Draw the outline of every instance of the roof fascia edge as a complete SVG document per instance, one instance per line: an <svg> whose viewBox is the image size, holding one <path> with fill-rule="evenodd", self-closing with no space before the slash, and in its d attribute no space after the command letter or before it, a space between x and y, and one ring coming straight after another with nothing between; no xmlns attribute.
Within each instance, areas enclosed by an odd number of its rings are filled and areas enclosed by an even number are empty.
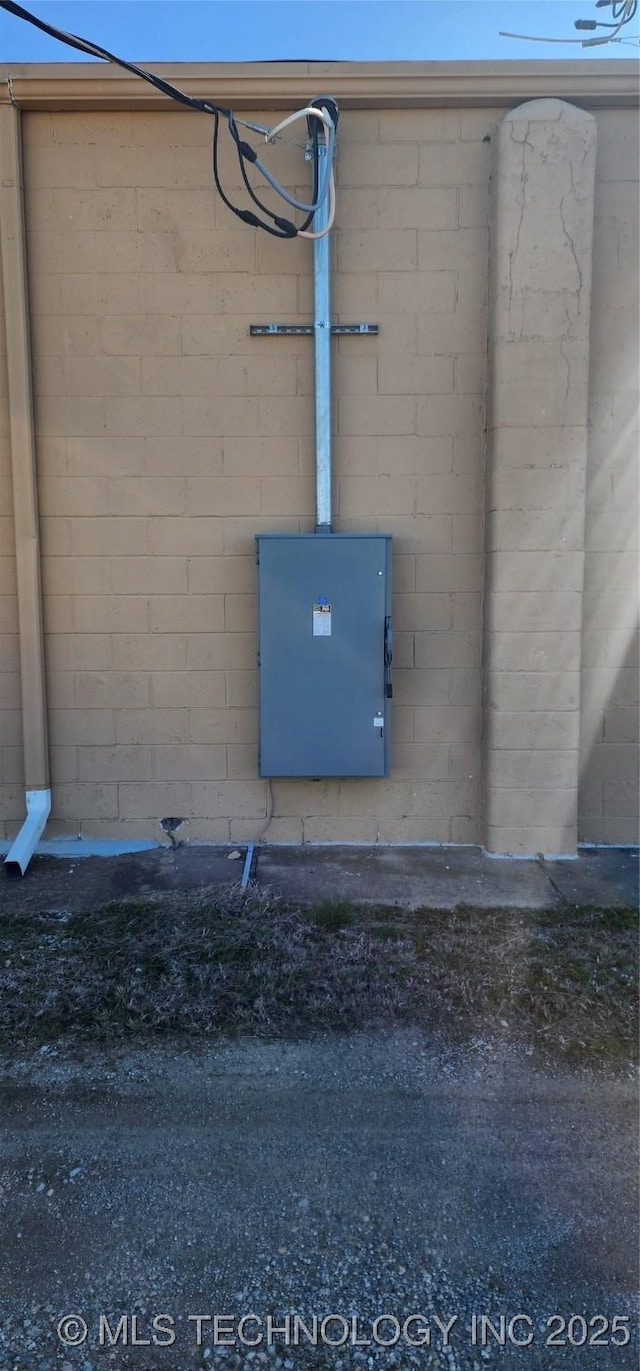
<svg viewBox="0 0 640 1371"><path fill-rule="evenodd" d="M332 94L344 108L483 107L510 106L530 99L556 97L595 107L636 107L640 99L639 66L634 59L592 61L411 63L300 63L150 64L149 68L189 93L237 108L285 108L310 99L318 84L330 80ZM23 110L160 110L170 108L167 100L141 79L104 64L68 63L64 64L16 64L0 66L0 103L12 102Z"/></svg>

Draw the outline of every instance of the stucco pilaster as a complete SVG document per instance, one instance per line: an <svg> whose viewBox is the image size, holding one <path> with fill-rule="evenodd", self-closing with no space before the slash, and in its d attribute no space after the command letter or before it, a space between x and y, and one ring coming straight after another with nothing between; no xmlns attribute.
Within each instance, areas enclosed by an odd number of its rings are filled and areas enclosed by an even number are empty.
<svg viewBox="0 0 640 1371"><path fill-rule="evenodd" d="M505 116L497 131L492 191L486 511L485 666L485 843L490 852L573 854L576 846L590 304L596 138L595 120L589 113L554 98L527 102Z"/></svg>

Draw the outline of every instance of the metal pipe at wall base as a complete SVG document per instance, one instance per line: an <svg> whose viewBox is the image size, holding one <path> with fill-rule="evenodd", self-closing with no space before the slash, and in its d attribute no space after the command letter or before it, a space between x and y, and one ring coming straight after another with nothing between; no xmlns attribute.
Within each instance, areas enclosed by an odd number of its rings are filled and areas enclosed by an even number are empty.
<svg viewBox="0 0 640 1371"><path fill-rule="evenodd" d="M24 875L40 838L44 830L51 811L51 789L28 790L25 795L27 816L20 830L6 855L4 864L9 875Z"/></svg>
<svg viewBox="0 0 640 1371"><path fill-rule="evenodd" d="M315 419L316 493L316 533L332 533L332 422L331 345L330 233L313 242L314 290ZM313 218L313 232L321 232L327 225L330 211L329 200L327 195Z"/></svg>
<svg viewBox="0 0 640 1371"><path fill-rule="evenodd" d="M241 879L241 888L246 889L249 883L251 875L251 870L253 861L255 844L251 842L248 846Z"/></svg>

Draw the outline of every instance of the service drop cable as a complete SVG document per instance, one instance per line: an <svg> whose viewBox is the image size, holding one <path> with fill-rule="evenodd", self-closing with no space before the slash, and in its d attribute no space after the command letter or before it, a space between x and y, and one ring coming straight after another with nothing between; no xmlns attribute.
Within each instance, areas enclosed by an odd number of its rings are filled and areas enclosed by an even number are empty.
<svg viewBox="0 0 640 1371"><path fill-rule="evenodd" d="M281 192L288 202L298 209L309 211L304 223L296 228L288 220L276 215L259 199L251 185L245 167L245 159L238 143L237 148L240 169L247 192L262 213L273 219L277 229L263 223L261 227L275 236L282 237L293 236L291 230L305 237L311 236L306 233L316 211L323 203L328 191L333 198L335 211L335 190L332 167L335 144L335 125L327 111L311 105L295 113L291 118L307 117L307 122L310 132L310 145L314 171L313 202L309 204L296 200L282 188ZM216 186L224 202L245 222L252 223L255 217L251 211L240 211L232 206L225 195L219 181L217 115L214 124L213 159L213 173ZM317 120L322 123L326 135L323 179L319 190L318 185L318 153ZM269 182L277 188L270 174L257 157L246 160L253 161ZM314 237L320 237L328 233L333 222L333 213L326 227ZM270 142L280 136L277 129L267 133L266 140Z"/></svg>
<svg viewBox="0 0 640 1371"><path fill-rule="evenodd" d="M332 168L335 145L335 124L327 110L310 105L286 118L273 129L236 118L231 109L187 94L159 76L121 58L91 41L59 29L38 18L12 0L0 0L0 8L29 23L54 38L78 50L119 66L151 84L163 94L187 107L213 116L213 168L216 187L226 206L244 222L280 238L294 237L308 229L313 217L329 193L335 196ZM297 200L286 190L260 159L255 149L240 137L238 125L262 134L268 144L280 138L282 129L300 117L307 117L308 129L315 122L315 130L309 141L313 166L313 196L311 204ZM251 211L239 208L225 195L220 180L218 161L218 131L220 117L225 119L236 149L245 185L251 197L263 214L274 221L272 225ZM307 214L304 224L298 226L286 218L275 214L260 202L251 187L244 162L252 163L270 186L288 205ZM326 146L323 173L319 175L317 124L316 120L323 126Z"/></svg>
<svg viewBox="0 0 640 1371"><path fill-rule="evenodd" d="M573 22L576 30L591 31L598 29L609 29L614 31L605 36L586 39L570 39L517 34L509 32L500 31L499 36L527 41L577 45L584 48L615 43L628 43L635 46L638 40L618 38L622 28L634 19L638 8L638 0L596 0L596 8L610 8L614 24L593 19L579 19Z"/></svg>
<svg viewBox="0 0 640 1371"><path fill-rule="evenodd" d="M261 163L260 159L256 158L256 165L274 189L280 193L287 202L295 208L309 212L315 212L323 202L327 194L335 143L335 134L333 122L324 112L309 106L298 113L320 118L328 130L328 152L325 162L325 170L323 176L321 189L318 195L318 203L310 204L298 201L279 185L266 166Z"/></svg>

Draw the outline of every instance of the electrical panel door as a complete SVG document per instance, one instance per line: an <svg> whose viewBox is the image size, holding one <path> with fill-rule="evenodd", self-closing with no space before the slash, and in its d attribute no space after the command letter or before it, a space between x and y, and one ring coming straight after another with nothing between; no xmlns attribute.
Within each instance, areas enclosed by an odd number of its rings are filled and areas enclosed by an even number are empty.
<svg viewBox="0 0 640 1371"><path fill-rule="evenodd" d="M257 535L258 589L259 775L276 777L383 776L388 773L392 650L390 592L391 536L382 534Z"/></svg>

